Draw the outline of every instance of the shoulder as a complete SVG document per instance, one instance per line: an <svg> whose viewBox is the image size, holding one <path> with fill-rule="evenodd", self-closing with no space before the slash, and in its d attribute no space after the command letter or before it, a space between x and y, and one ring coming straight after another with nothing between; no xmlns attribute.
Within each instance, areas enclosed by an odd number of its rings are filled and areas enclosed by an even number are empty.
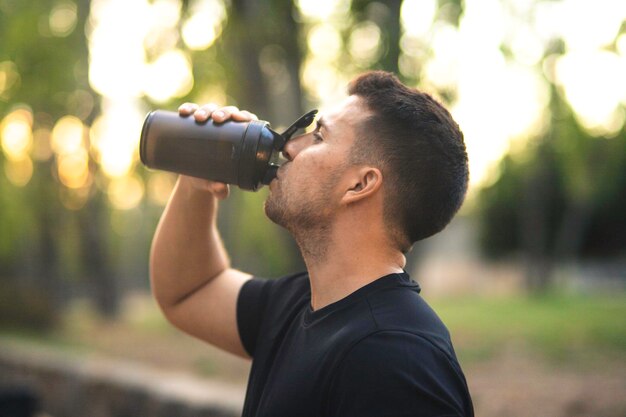
<svg viewBox="0 0 626 417"><path fill-rule="evenodd" d="M424 341L437 346L440 350L450 352L453 356L453 350L448 329L435 312L421 296L419 286L410 284L400 285L372 293L367 296L367 301L373 321L379 331L395 331L397 335L408 334L418 335L423 339L415 339Z"/></svg>
<svg viewBox="0 0 626 417"><path fill-rule="evenodd" d="M279 278L273 279L264 278L256 276L246 282L241 290L241 296L247 296L247 293L254 294L258 294L264 297L271 297L277 294L291 293L295 294L310 291L307 272L299 272Z"/></svg>
<svg viewBox="0 0 626 417"><path fill-rule="evenodd" d="M343 358L341 368L345 371L361 371L371 374L379 372L386 373L401 369L405 371L412 371L413 375L419 375L423 372L428 372L435 370L456 373L461 372L456 358L446 349L441 347L439 343L435 340L430 335L410 332L405 330L379 330L366 336L353 345ZM358 365L367 361L369 369L364 369Z"/></svg>
<svg viewBox="0 0 626 417"><path fill-rule="evenodd" d="M462 416L471 415L471 401L464 376L454 356L440 347L427 335L417 334L401 330L380 330L365 337L357 343L346 353L334 375L329 404L333 410L341 410L335 415L370 415L371 410L394 410L395 415L412 415L416 412L423 416L447 415Z"/></svg>
<svg viewBox="0 0 626 417"><path fill-rule="evenodd" d="M276 308L280 308L284 305L292 305L297 301L303 299L310 299L310 286L307 272L300 272L275 279L271 279L254 277L244 284L241 290L240 298L244 300L251 298L255 298L260 299L262 304L267 304Z"/></svg>
<svg viewBox="0 0 626 417"><path fill-rule="evenodd" d="M240 291L237 302L237 323L240 337L245 348L249 355L253 357L261 336L273 337L282 327L296 316L301 309L308 305L310 298L310 292L307 273L297 273L274 280L256 277L245 282Z"/></svg>

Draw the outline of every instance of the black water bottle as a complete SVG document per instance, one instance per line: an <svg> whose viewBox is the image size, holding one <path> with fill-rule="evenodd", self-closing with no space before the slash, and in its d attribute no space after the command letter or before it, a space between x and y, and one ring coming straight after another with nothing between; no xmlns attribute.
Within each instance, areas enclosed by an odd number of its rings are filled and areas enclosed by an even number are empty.
<svg viewBox="0 0 626 417"><path fill-rule="evenodd" d="M142 128L140 144L140 155L142 163L148 167L235 185L245 190L255 191L263 185L268 185L275 176L279 166L278 157L285 144L297 130L309 126L314 119L317 110L313 110L302 116L281 134L272 130L268 122L255 120L246 122L227 121L222 123L216 123L211 119L205 122L197 122L192 115L185 117L173 112L157 110L148 114Z"/></svg>

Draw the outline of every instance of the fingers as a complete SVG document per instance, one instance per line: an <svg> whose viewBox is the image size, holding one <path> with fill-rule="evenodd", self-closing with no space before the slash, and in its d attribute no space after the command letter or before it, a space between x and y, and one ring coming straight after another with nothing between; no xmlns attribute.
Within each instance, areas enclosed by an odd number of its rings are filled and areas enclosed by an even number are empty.
<svg viewBox="0 0 626 417"><path fill-rule="evenodd" d="M194 113L194 117L197 122L206 122L214 113L218 107L215 103L210 103L202 106L197 109Z"/></svg>
<svg viewBox="0 0 626 417"><path fill-rule="evenodd" d="M198 178L181 174L179 177L179 182L184 185L203 192L208 192L214 195L216 198L221 200L226 198L229 194L229 186L224 183L212 181L206 179Z"/></svg>
<svg viewBox="0 0 626 417"><path fill-rule="evenodd" d="M210 190L216 198L221 200L226 198L229 194L229 187L227 184L218 182L211 182L209 186Z"/></svg>
<svg viewBox="0 0 626 417"><path fill-rule="evenodd" d="M195 120L198 122L205 122L211 117L216 123L221 123L227 120L231 120L243 122L253 120L258 120L258 117L254 114L245 110L240 110L235 106L229 106L219 107L217 104L211 103L200 106L194 103L185 103L179 106L178 111L181 116L186 117L193 115Z"/></svg>
<svg viewBox="0 0 626 417"><path fill-rule="evenodd" d="M178 109L179 115L185 117L190 115L194 113L199 107L197 104L193 103L188 103L188 102L180 105Z"/></svg>
<svg viewBox="0 0 626 417"><path fill-rule="evenodd" d="M258 117L254 114L248 111L244 110L239 110L231 114L231 119L235 120L236 121L243 121L258 120Z"/></svg>
<svg viewBox="0 0 626 417"><path fill-rule="evenodd" d="M231 119L235 121L243 121L258 120L257 116L249 112L244 110L240 110L235 106L226 106L216 110L212 113L212 117L214 121L220 123L225 121Z"/></svg>

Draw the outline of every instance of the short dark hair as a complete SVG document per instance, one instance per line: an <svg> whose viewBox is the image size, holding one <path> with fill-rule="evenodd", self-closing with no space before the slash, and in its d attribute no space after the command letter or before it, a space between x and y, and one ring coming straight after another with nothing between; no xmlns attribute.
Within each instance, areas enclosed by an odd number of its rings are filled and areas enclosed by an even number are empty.
<svg viewBox="0 0 626 417"><path fill-rule="evenodd" d="M351 159L358 163L378 163L385 179L385 198L384 217L394 241L403 252L408 251L413 243L441 231L451 220L462 204L467 190L469 174L467 154L461 130L448 111L430 95L403 85L394 74L382 71L373 71L360 75L349 84L348 92L363 99L371 114L359 129L357 139L352 149Z"/></svg>

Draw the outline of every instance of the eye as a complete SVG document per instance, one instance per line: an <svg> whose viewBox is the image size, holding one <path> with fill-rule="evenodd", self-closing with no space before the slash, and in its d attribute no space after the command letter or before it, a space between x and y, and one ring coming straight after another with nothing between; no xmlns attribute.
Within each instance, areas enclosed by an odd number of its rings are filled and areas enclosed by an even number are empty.
<svg viewBox="0 0 626 417"><path fill-rule="evenodd" d="M314 131L316 132L313 132L314 141L316 142L320 142L324 140L322 135L321 135L319 131Z"/></svg>

